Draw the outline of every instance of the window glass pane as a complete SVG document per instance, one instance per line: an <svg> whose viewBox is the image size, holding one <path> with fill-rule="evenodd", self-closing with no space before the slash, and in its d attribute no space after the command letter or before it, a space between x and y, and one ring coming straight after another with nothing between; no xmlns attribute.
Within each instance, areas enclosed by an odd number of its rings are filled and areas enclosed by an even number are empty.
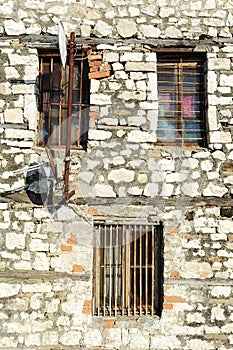
<svg viewBox="0 0 233 350"><path fill-rule="evenodd" d="M40 79L41 101L41 114L40 127L41 141L50 143L54 146L64 146L66 143L66 136L67 132L66 127L68 95L69 79L69 67L67 64L65 71L62 69L59 54L54 51L44 52L39 53L40 57ZM79 60L75 60L73 77L71 78L73 82L73 89L71 138L73 140L72 145L77 146L81 146L86 150L87 140L87 136L89 124L89 113L90 85L88 75L89 70L88 61L83 53ZM83 114L82 109L84 106L84 100L87 113ZM55 131L58 126L60 130Z"/></svg>
<svg viewBox="0 0 233 350"><path fill-rule="evenodd" d="M204 72L203 67L204 59L203 55L197 55L177 53L171 54L162 53L158 55L158 63L157 67L158 77L158 117L157 129L158 143L164 144L169 143L191 145L204 145L203 129L204 123Z"/></svg>

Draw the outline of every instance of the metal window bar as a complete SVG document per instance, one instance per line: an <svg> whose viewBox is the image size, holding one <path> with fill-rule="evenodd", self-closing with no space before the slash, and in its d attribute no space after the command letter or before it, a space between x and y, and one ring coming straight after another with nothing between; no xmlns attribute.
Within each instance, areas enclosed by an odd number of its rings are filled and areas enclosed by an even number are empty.
<svg viewBox="0 0 233 350"><path fill-rule="evenodd" d="M199 145L203 146L205 142L205 96L204 73L204 62L203 58L198 59L189 55L175 55L172 57L163 54L162 57L158 56L158 63L157 67L158 79L158 89L159 115L157 131L158 139L158 144L168 144L195 146Z"/></svg>
<svg viewBox="0 0 233 350"><path fill-rule="evenodd" d="M54 147L58 147L65 146L66 142L66 122L68 102L68 91L69 77L68 73L69 67L64 70L61 65L59 53L45 51L39 52L40 66L40 76L39 80L40 84L41 108L41 117L39 125L41 136L39 142L42 145L47 142ZM88 64L85 53L76 53L74 65L74 74L72 79L73 85L74 96L72 104L72 112L71 147L81 147L86 148L89 119L89 111L90 85L88 77Z"/></svg>
<svg viewBox="0 0 233 350"><path fill-rule="evenodd" d="M94 282L93 313L98 316L102 316L123 315L121 316L159 315L161 311L162 289L162 267L163 263L162 250L163 245L161 225L97 224L96 223L94 232L98 238L94 241L99 243L94 248Z"/></svg>

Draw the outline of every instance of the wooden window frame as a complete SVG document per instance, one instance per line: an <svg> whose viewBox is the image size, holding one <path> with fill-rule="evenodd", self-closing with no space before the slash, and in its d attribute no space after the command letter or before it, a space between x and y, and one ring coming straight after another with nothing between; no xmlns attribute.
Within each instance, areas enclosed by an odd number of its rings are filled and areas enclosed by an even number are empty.
<svg viewBox="0 0 233 350"><path fill-rule="evenodd" d="M94 228L95 241L94 252L94 269L93 273L94 277L93 290L93 315L98 316L141 316L145 315L154 316L161 316L163 295L163 230L161 224L123 224L95 223Z"/></svg>
<svg viewBox="0 0 233 350"><path fill-rule="evenodd" d="M39 81L39 99L40 111L39 134L38 144L42 146L46 145L54 147L64 147L66 143L66 136L67 132L66 127L67 110L68 104L69 67L67 61L66 70L62 66L59 51L55 49L51 50L43 49L38 50L40 66ZM86 52L81 50L76 50L74 62L73 89L72 115L71 118L72 122L71 135L71 147L86 149L87 145L87 137L89 125L90 88L90 84L88 76L89 70Z"/></svg>
<svg viewBox="0 0 233 350"><path fill-rule="evenodd" d="M173 51L165 52L157 52L157 63L158 97L159 112L157 128L158 145L165 145L195 147L202 147L206 146L206 100L206 77L207 69L205 53L201 53ZM162 108L165 104L167 110Z"/></svg>

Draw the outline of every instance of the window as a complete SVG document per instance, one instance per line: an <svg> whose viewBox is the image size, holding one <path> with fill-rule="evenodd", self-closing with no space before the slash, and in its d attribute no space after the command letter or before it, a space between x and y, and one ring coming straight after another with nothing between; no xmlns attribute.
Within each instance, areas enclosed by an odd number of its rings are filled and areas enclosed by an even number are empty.
<svg viewBox="0 0 233 350"><path fill-rule="evenodd" d="M161 316L162 304L163 248L162 225L96 224L95 229L94 268L94 314L100 316L113 316L120 315L124 316L157 315Z"/></svg>
<svg viewBox="0 0 233 350"><path fill-rule="evenodd" d="M66 144L67 122L66 124L68 102L69 68L67 63L65 71L62 67L59 52L57 51L44 51L39 51L40 67L40 75L39 79L40 85L40 110L41 114L40 121L40 136L39 145L48 144L51 146L63 146ZM89 92L88 63L85 54L77 51L75 56L74 67L74 73L72 78L73 84L71 127L71 146L81 147L86 148L89 119Z"/></svg>
<svg viewBox="0 0 233 350"><path fill-rule="evenodd" d="M157 129L158 144L166 144L186 146L204 146L205 142L205 78L205 55L192 53L179 54L181 53L158 53L158 59L157 68L159 115Z"/></svg>

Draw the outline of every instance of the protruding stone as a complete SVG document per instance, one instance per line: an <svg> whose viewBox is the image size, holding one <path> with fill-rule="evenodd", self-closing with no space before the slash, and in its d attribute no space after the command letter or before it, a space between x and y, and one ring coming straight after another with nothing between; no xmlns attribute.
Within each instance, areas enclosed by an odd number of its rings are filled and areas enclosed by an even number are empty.
<svg viewBox="0 0 233 350"><path fill-rule="evenodd" d="M204 188L203 195L206 196L210 196L221 197L228 192L227 188L223 186L214 185L211 181L205 189Z"/></svg>
<svg viewBox="0 0 233 350"><path fill-rule="evenodd" d="M15 21L11 19L9 20L4 21L4 25L5 31L7 35L13 35L15 36L25 34L26 30L23 21L15 22Z"/></svg>
<svg viewBox="0 0 233 350"><path fill-rule="evenodd" d="M111 180L116 183L123 182L132 182L134 179L134 174L135 174L133 170L129 170L122 168L121 169L117 169L113 170L109 173L108 179Z"/></svg>
<svg viewBox="0 0 233 350"><path fill-rule="evenodd" d="M155 134L150 134L150 133L138 130L134 130L128 133L128 142L138 143L147 142L152 142L152 143L157 141L157 138Z"/></svg>
<svg viewBox="0 0 233 350"><path fill-rule="evenodd" d="M137 30L137 28L136 24L133 20L129 19L120 19L117 25L117 30L120 36L124 38L128 38L131 37L136 34Z"/></svg>
<svg viewBox="0 0 233 350"><path fill-rule="evenodd" d="M101 197L105 198L106 197L111 197L109 198L114 197L112 198L116 197L116 194L113 189L112 186L103 184L96 184L95 187L95 193L97 197Z"/></svg>
<svg viewBox="0 0 233 350"><path fill-rule="evenodd" d="M18 108L14 108L16 109L7 109L4 114L5 118L5 123L14 123L12 124L19 123L17 124L23 123L23 113L22 109Z"/></svg>

